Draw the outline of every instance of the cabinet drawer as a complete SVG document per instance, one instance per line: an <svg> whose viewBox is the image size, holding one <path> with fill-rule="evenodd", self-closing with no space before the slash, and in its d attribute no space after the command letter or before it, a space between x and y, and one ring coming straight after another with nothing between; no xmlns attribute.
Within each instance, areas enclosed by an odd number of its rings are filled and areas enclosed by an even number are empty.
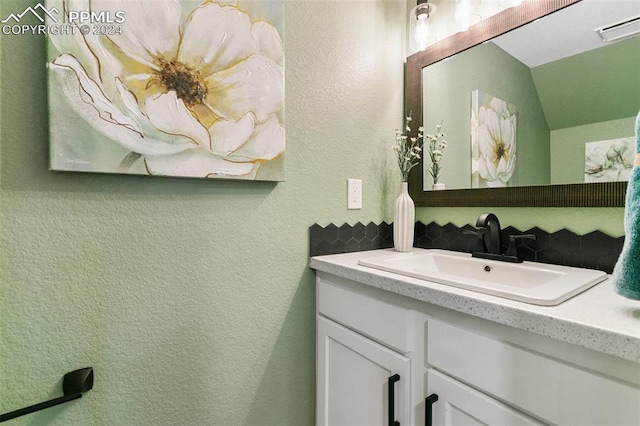
<svg viewBox="0 0 640 426"><path fill-rule="evenodd" d="M427 394L438 394L438 399L433 408L433 424L444 426L458 426L463 425L468 426L481 425L504 426L544 426L542 423L519 412L478 391L432 369L428 370L428 383Z"/></svg>
<svg viewBox="0 0 640 426"><path fill-rule="evenodd" d="M393 304L357 293L325 280L319 275L317 279L318 312L322 315L357 331L401 353L408 353L412 349L410 336L411 330L411 316L409 310Z"/></svg>
<svg viewBox="0 0 640 426"><path fill-rule="evenodd" d="M568 425L635 425L640 425L640 389L628 383L622 382L593 371L549 357L509 343L479 335L438 321L429 320L427 328L427 363L433 367L518 408L555 424Z"/></svg>

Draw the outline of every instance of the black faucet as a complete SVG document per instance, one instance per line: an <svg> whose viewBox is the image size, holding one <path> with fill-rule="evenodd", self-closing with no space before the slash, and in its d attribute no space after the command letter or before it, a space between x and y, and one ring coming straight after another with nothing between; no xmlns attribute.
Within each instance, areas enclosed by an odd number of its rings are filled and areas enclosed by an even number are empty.
<svg viewBox="0 0 640 426"><path fill-rule="evenodd" d="M499 221L496 215L492 213L484 213L477 218L476 227L487 230L484 233L484 240L487 253L500 255L501 243L500 234L501 230Z"/></svg>
<svg viewBox="0 0 640 426"><path fill-rule="evenodd" d="M535 240L536 236L532 234L514 235L509 236L510 244L505 254L501 254L501 230L499 221L496 215L492 213L484 213L478 217L476 224L478 231L463 231L465 233L475 234L478 238L480 250L472 252L473 257L502 261L517 263L524 261L517 256L516 241L520 239L531 239Z"/></svg>

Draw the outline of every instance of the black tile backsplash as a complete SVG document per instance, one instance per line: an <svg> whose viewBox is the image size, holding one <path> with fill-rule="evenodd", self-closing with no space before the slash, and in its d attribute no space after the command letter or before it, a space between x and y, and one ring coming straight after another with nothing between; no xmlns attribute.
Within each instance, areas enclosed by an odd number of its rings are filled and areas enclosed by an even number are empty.
<svg viewBox="0 0 640 426"><path fill-rule="evenodd" d="M595 231L585 235L579 235L565 229L552 233L546 232L536 227L522 231L510 226L501 231L502 252L506 251L510 235L531 234L537 235L535 240L518 240L517 245L518 256L529 261L597 269L611 273L622 249L624 237L611 237L599 231ZM310 248L310 256L389 248L393 247L393 234L392 225L385 222L378 224L371 222L366 225L359 223L352 225L345 224L339 227L331 223L325 227L315 224L309 228ZM451 223L441 226L433 222L425 224L416 221L414 247L443 249L462 252L471 252L477 250L478 238L463 231L475 230L470 224L459 228Z"/></svg>
<svg viewBox="0 0 640 426"><path fill-rule="evenodd" d="M359 222L353 225L344 224L338 228L335 224L330 224L323 228L317 224L312 225L309 229L310 245L310 256L353 252L358 251L379 249L393 247L392 225L382 222L379 225L371 222L366 226Z"/></svg>

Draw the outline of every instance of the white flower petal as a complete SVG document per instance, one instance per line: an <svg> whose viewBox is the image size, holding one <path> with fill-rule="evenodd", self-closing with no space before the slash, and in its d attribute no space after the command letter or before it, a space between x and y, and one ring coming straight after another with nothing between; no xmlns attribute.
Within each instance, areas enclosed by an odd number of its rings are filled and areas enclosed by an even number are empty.
<svg viewBox="0 0 640 426"><path fill-rule="evenodd" d="M516 156L511 154L507 160L507 164L505 170L504 176L505 182L511 180L512 176L515 171L516 161Z"/></svg>
<svg viewBox="0 0 640 426"><path fill-rule="evenodd" d="M284 64L284 54L281 37L276 28L265 22L261 21L253 24L251 29L253 38L259 53L268 58L275 63L281 66Z"/></svg>
<svg viewBox="0 0 640 426"><path fill-rule="evenodd" d="M137 101L133 95L124 85L118 78L116 84L117 89L119 97L124 107L123 111L127 116L135 119L139 123L144 120L147 120L147 117L143 115L139 108Z"/></svg>
<svg viewBox="0 0 640 426"><path fill-rule="evenodd" d="M58 57L50 64L49 68L56 72L57 76L65 94L69 97L71 105L77 109L83 110L89 106L93 107L98 114L100 118L106 122L122 126L134 132L141 133L141 130L135 121L132 120L121 112L105 95L102 91L99 85L88 77L83 68L76 58L70 55L64 54Z"/></svg>
<svg viewBox="0 0 640 426"><path fill-rule="evenodd" d="M513 139L511 136L511 132L510 123L508 120L503 119L499 119L499 124L500 128L499 133L500 140L502 140L504 145L505 145L505 149L509 149L510 143Z"/></svg>
<svg viewBox="0 0 640 426"><path fill-rule="evenodd" d="M157 130L146 115L142 113L133 94L127 90L120 80L116 80L120 99L122 104L124 105L122 110L127 116L136 120L142 127L144 136L141 140L137 140L135 145L126 147L135 152L146 155L162 155L173 154L188 149L193 148L193 141L186 137L177 137L173 135L168 135Z"/></svg>
<svg viewBox="0 0 640 426"><path fill-rule="evenodd" d="M274 114L267 121L256 126L255 132L245 145L226 158L235 161L249 161L257 159L262 160L271 160L281 154L285 151L285 131Z"/></svg>
<svg viewBox="0 0 640 426"><path fill-rule="evenodd" d="M194 10L187 20L178 55L179 61L199 69L205 77L214 72L225 69L255 53L257 49L251 36L251 22L248 15L234 8L224 8L214 3L208 3Z"/></svg>
<svg viewBox="0 0 640 426"><path fill-rule="evenodd" d="M238 120L248 112L253 112L259 122L263 122L272 114L282 110L284 103L284 80L282 68L262 56L254 56L227 70L214 74L207 80L209 91L206 101L219 115Z"/></svg>
<svg viewBox="0 0 640 426"><path fill-rule="evenodd" d="M502 120L501 127L501 137L504 142L507 149L511 149L512 146L515 150L516 133L515 120L515 115L514 115Z"/></svg>
<svg viewBox="0 0 640 426"><path fill-rule="evenodd" d="M486 112L484 123L482 123L487 129L492 139L497 140L500 138L500 121L496 112L491 109L487 109Z"/></svg>
<svg viewBox="0 0 640 426"><path fill-rule="evenodd" d="M507 162L504 157L501 157L497 165L496 172L498 177L500 177L505 174L505 173L507 170Z"/></svg>
<svg viewBox="0 0 640 426"><path fill-rule="evenodd" d="M50 34L46 37L52 44L55 50L59 53L65 53L74 56L82 64L87 75L93 80L99 80L99 70L98 61L91 51L77 27L75 32L66 34ZM68 8L75 10L87 10L86 0L82 1L78 0L73 1L53 0L48 0L46 4L49 10L54 8L61 13L57 18L58 22L53 22L49 16L45 17L47 25L60 25L61 21L62 12Z"/></svg>
<svg viewBox="0 0 640 426"><path fill-rule="evenodd" d="M507 117L509 114L508 110L508 106L506 102L498 98L494 97L492 97L490 102L489 107L492 110L500 117Z"/></svg>
<svg viewBox="0 0 640 426"><path fill-rule="evenodd" d="M230 162L212 154L206 150L199 148L184 151L175 155L159 156L149 156L145 157L145 163L148 173L154 175L162 175L192 177L240 177L249 175L252 171L254 167L254 163L236 163Z"/></svg>
<svg viewBox="0 0 640 426"><path fill-rule="evenodd" d="M206 128L194 118L184 104L182 100L177 97L175 92L171 91L167 93L153 96L146 99L144 110L152 124L160 131L171 135L182 136L192 140L196 144L206 149L210 149L210 141L209 134Z"/></svg>
<svg viewBox="0 0 640 426"><path fill-rule="evenodd" d="M174 58L176 54L180 39L180 23L182 11L179 2L172 0L155 1L141 0L91 0L91 10L98 12L108 10L113 17L116 11L125 11L125 21L122 25L122 33L106 36L121 49L123 53L141 63L152 64L154 57Z"/></svg>
<svg viewBox="0 0 640 426"><path fill-rule="evenodd" d="M237 122L230 120L218 120L209 130L211 136L212 146L212 150L214 153L224 157L235 151L241 146L250 138L254 131L255 122L252 114L246 114L241 120Z"/></svg>
<svg viewBox="0 0 640 426"><path fill-rule="evenodd" d="M495 167L492 161L486 157L481 157L478 162L478 171L481 177L485 180L494 180L496 177L496 172Z"/></svg>
<svg viewBox="0 0 640 426"><path fill-rule="evenodd" d="M478 138L477 138L479 153L481 155L487 156L492 155L494 146L494 142L489 130L486 125L481 125L478 129Z"/></svg>

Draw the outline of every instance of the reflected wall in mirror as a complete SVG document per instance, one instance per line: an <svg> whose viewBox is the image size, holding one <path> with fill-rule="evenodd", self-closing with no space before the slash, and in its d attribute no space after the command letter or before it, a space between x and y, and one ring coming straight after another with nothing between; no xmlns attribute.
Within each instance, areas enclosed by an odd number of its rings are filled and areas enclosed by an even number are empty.
<svg viewBox="0 0 640 426"><path fill-rule="evenodd" d="M417 205L556 206L623 206L626 183L583 184L595 180L585 177L585 170L597 171L597 167L585 168L586 143L617 140L591 146L609 145L620 150L620 139L633 137L635 116L640 105L640 37L632 36L605 44L594 29L640 16L640 3L635 0L568 0L564 1L531 1L515 8L509 9L408 58L407 69L407 109L430 133L442 122L449 144L441 164L443 168L441 182L445 182L448 191L432 192L427 158L420 170L410 176L411 193ZM618 174L601 172L600 180L616 179ZM591 152L591 164L600 158L595 152ZM622 162L612 167L624 168L631 165ZM597 153L606 160L606 153ZM502 187L486 189L467 188Z"/></svg>

